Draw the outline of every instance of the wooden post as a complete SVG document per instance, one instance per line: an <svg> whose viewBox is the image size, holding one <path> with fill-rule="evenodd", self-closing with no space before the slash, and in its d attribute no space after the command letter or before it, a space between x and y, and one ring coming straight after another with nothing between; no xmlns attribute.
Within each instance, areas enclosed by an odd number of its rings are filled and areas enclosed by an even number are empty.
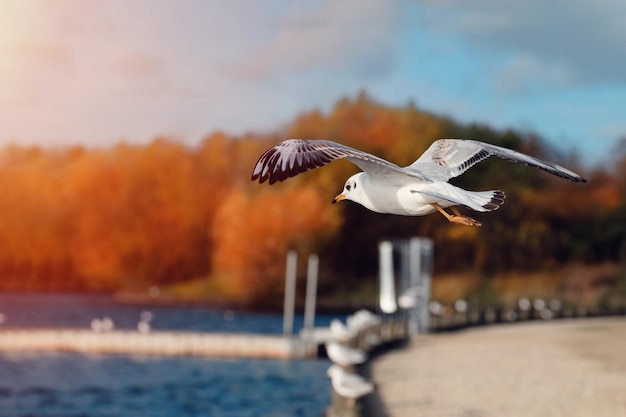
<svg viewBox="0 0 626 417"><path fill-rule="evenodd" d="M287 256L286 267L285 295L284 300L283 325L283 336L292 336L293 332L294 313L295 303L295 296L297 265L297 253L293 250L288 252Z"/></svg>
<svg viewBox="0 0 626 417"><path fill-rule="evenodd" d="M397 311L394 276L393 259L393 246L391 242L387 241L383 241L379 243L379 252L380 296L379 301L381 310L385 313L389 314L394 313Z"/></svg>
<svg viewBox="0 0 626 417"><path fill-rule="evenodd" d="M304 325L304 329L308 329L312 330L314 326L316 303L316 296L318 272L319 259L317 255L311 254L308 259L307 278L307 283L305 299Z"/></svg>

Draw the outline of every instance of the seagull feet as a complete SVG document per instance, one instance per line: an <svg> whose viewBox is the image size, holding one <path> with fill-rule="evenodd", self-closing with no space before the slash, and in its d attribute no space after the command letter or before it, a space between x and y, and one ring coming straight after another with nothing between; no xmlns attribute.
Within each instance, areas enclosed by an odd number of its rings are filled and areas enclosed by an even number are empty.
<svg viewBox="0 0 626 417"><path fill-rule="evenodd" d="M474 219L471 218L466 216L460 215L453 215L455 216L450 216L449 221L455 223L463 224L463 225L480 227L482 224Z"/></svg>
<svg viewBox="0 0 626 417"><path fill-rule="evenodd" d="M461 224L469 226L473 226L480 227L482 224L474 219L463 215L453 206L450 208L453 213L454 214L450 214L437 204L433 202L432 206L447 218L450 222L455 223Z"/></svg>
<svg viewBox="0 0 626 417"><path fill-rule="evenodd" d="M356 404L356 399L354 398L348 398L347 403L347 405L350 410L354 409L354 408Z"/></svg>

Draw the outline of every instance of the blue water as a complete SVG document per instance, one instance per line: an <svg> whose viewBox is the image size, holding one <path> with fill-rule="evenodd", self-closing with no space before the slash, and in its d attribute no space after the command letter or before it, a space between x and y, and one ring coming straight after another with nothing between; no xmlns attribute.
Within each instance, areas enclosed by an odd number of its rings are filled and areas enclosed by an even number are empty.
<svg viewBox="0 0 626 417"><path fill-rule="evenodd" d="M136 329L141 313L149 309L155 318L151 323L152 329L157 330L228 332L266 333L282 333L282 314L258 313L239 311L224 311L201 307L190 307L142 306L116 303L112 297L107 295L39 294L8 293L0 295L0 312L6 316L6 320L0 327L9 328L90 328L91 319L97 318L110 317L118 329ZM315 326L327 326L333 318L346 318L342 316L324 314L316 316ZM294 331L298 332L303 327L303 314L296 314L294 321Z"/></svg>
<svg viewBox="0 0 626 417"><path fill-rule="evenodd" d="M280 360L181 358L116 355L112 356L68 353L0 353L0 416L74 417L139 416L322 416L330 401L330 385L325 373L330 363L322 359L285 361ZM134 329L144 307L115 304L109 296L99 296L0 294L0 312L6 316L3 328L31 328L54 327L88 328L92 318L111 317L117 328ZM231 313L201 308L172 308L161 307L148 309L154 314L153 329L278 333L282 331L282 316L277 314ZM320 316L317 325L328 323L334 316ZM303 317L297 316L296 329L301 326Z"/></svg>

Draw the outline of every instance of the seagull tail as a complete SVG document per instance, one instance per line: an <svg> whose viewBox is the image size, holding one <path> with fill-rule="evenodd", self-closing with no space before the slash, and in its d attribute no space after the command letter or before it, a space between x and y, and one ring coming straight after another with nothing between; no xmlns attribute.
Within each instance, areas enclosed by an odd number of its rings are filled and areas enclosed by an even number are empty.
<svg viewBox="0 0 626 417"><path fill-rule="evenodd" d="M432 196L451 203L454 205L462 205L476 211L483 212L496 210L504 203L505 195L503 191L499 190L484 191L478 192L465 190L447 183L443 183L439 182L432 185L427 185L423 187L418 191L412 191ZM450 207L449 203L443 207Z"/></svg>
<svg viewBox="0 0 626 417"><path fill-rule="evenodd" d="M506 196L504 192L500 190L491 190L493 191L477 192L468 192L467 194L470 199L479 206L483 209L477 211L490 211L497 210L504 202ZM477 207L471 207L475 209Z"/></svg>

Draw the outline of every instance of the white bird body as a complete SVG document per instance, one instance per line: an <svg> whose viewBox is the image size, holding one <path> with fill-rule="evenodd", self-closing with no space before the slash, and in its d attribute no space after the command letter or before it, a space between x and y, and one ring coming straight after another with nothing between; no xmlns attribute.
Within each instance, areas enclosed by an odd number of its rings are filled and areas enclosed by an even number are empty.
<svg viewBox="0 0 626 417"><path fill-rule="evenodd" d="M356 332L350 329L339 320L337 319L332 319L330 325L330 331L333 338L337 340L343 341L348 340L356 336Z"/></svg>
<svg viewBox="0 0 626 417"><path fill-rule="evenodd" d="M361 309L346 318L346 326L353 331L358 332L367 328L381 324L382 320L381 317L365 309Z"/></svg>
<svg viewBox="0 0 626 417"><path fill-rule="evenodd" d="M577 182L587 182L584 178L569 170L553 163L545 161L508 149L472 140L442 139L436 141L411 165L402 167L370 154L335 142L320 140L291 139L282 142L266 151L259 159L253 170L252 180L267 181L272 184L339 159L347 159L364 170L352 176L346 181L342 193L335 197L334 203L345 199L354 201L375 212L407 216L423 216L439 210L449 221L467 225L480 226L480 222L460 214L454 206L461 205L480 212L496 210L504 203L505 193L499 190L478 192L468 191L449 184L448 180L461 174L474 165L492 155L514 162L535 167L555 175ZM451 208L452 214L448 213L444 208Z"/></svg>
<svg viewBox="0 0 626 417"><path fill-rule="evenodd" d="M367 358L366 354L361 350L348 347L333 341L326 343L326 351L330 360L334 363L344 367L364 363Z"/></svg>
<svg viewBox="0 0 626 417"><path fill-rule="evenodd" d="M374 385L359 375L347 372L337 365L331 365L327 372L328 375L331 379L331 384L334 391L341 396L348 399L350 407L353 407L356 399L373 392L374 388Z"/></svg>
<svg viewBox="0 0 626 417"><path fill-rule="evenodd" d="M368 176L367 172L359 172L348 179L347 183L353 184L351 188L357 188L352 192L348 194L344 188L344 198L357 202L370 210L378 213L408 216L423 216L437 211L433 204L437 204L441 207L445 208L459 204L450 199L454 198L456 202L463 200L465 205L477 211L489 211L483 206L491 201L494 192L487 192L479 193L467 191L445 182L428 183L416 179L410 182L393 186L388 182L380 181L375 177ZM445 194L446 198L438 197Z"/></svg>
<svg viewBox="0 0 626 417"><path fill-rule="evenodd" d="M429 214L435 211L427 199L437 203L437 200L413 191L417 191L423 188L424 183L417 181L406 184L399 184L394 187L390 187L388 183L381 182L369 176L364 172L360 172L350 177L349 181L354 189L352 193L345 193L345 198L357 202L372 211L379 213L393 214L409 216L417 216Z"/></svg>

